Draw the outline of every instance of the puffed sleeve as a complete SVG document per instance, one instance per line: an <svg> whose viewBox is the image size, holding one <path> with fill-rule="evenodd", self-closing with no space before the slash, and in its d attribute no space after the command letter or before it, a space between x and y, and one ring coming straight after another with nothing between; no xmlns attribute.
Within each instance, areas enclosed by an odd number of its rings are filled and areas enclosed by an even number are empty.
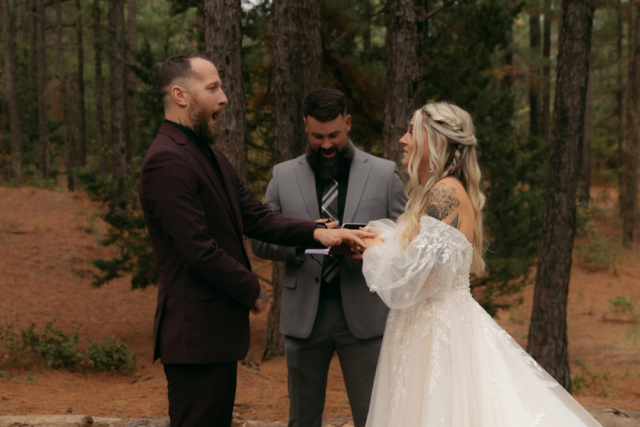
<svg viewBox="0 0 640 427"><path fill-rule="evenodd" d="M396 226L392 221L386 220L370 222L370 226L379 229L384 242L366 250L363 259L363 273L368 286L372 292L377 292L386 305L393 309L407 308L436 294L444 285L453 281L456 270L464 264L464 247L460 243L461 236L454 233L460 233L450 225L425 215L421 220L420 232L405 249L399 242L402 226Z"/></svg>

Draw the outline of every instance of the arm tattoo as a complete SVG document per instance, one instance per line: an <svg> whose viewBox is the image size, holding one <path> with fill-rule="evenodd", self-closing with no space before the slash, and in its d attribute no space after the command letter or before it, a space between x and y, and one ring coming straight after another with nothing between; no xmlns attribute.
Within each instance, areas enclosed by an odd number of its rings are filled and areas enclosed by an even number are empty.
<svg viewBox="0 0 640 427"><path fill-rule="evenodd" d="M427 197L427 215L442 221L446 218L449 217L460 204L459 200L455 196L455 189L442 184L434 187ZM458 227L459 218L457 214L450 224L456 228Z"/></svg>
<svg viewBox="0 0 640 427"><path fill-rule="evenodd" d="M259 297L259 298L265 307L268 303L269 302L269 298L265 290L263 289L261 289Z"/></svg>

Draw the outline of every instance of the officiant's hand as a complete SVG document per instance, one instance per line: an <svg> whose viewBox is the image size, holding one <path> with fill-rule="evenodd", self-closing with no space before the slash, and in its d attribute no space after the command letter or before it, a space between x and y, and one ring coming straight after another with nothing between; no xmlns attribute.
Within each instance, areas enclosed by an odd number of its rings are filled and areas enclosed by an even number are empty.
<svg viewBox="0 0 640 427"><path fill-rule="evenodd" d="M362 247L366 247L365 243L361 240L364 238L373 238L377 236L373 233L362 230L336 229L331 229L317 228L314 232L314 239L324 246L329 247L340 245L343 241L348 243L353 248L359 245Z"/></svg>
<svg viewBox="0 0 640 427"><path fill-rule="evenodd" d="M251 308L251 312L256 315L265 310L269 301L269 299L264 289L261 289L258 299L255 302L253 307Z"/></svg>

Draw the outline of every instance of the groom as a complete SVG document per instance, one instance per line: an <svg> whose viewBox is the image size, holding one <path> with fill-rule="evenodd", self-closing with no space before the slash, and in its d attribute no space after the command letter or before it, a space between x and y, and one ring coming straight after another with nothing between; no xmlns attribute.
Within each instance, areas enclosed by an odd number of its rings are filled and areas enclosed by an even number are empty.
<svg viewBox="0 0 640 427"><path fill-rule="evenodd" d="M139 196L151 240L160 278L154 326L154 360L161 357L168 383L169 413L172 426L230 426L236 387L237 362L246 356L249 345L249 310L257 314L266 308L268 300L251 268L243 242L243 235L277 244L305 247L320 245L329 246L345 241L361 244L357 235L365 236L364 232L348 233L319 228L312 220L294 220L275 213L252 198L227 159L219 151L210 149L218 115L227 102L216 67L204 56L197 54L178 54L167 59L157 71L156 84L164 103L165 119L146 154L141 170Z"/></svg>
<svg viewBox="0 0 640 427"><path fill-rule="evenodd" d="M355 426L361 427L365 425L388 309L376 294L369 291L362 274L361 255L341 256L304 255L303 251L253 240L252 247L254 253L263 258L287 262L282 292L280 328L285 337L285 349L288 372L290 404L289 427L320 427L324 405L328 372L334 351L338 353ZM320 218L328 219L333 223L367 223L372 220L387 218L396 219L403 212L406 200L395 163L372 156L355 148L348 136L351 126L351 116L347 114L345 94L335 89L318 89L308 94L303 102L304 121L309 143L307 154L275 166L272 179L267 189L265 205L287 216L309 220Z"/></svg>

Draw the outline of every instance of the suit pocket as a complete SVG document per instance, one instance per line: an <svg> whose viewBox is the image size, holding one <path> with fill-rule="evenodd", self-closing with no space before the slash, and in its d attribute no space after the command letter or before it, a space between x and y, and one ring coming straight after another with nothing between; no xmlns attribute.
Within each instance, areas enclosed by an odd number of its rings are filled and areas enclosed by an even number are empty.
<svg viewBox="0 0 640 427"><path fill-rule="evenodd" d="M294 275L285 273L285 274L283 278L283 285L285 288L292 289L296 289L297 285L297 277Z"/></svg>
<svg viewBox="0 0 640 427"><path fill-rule="evenodd" d="M187 284L185 288L185 296L187 302L203 301L210 300L215 300L219 298L219 293L210 287L202 284L192 282Z"/></svg>

